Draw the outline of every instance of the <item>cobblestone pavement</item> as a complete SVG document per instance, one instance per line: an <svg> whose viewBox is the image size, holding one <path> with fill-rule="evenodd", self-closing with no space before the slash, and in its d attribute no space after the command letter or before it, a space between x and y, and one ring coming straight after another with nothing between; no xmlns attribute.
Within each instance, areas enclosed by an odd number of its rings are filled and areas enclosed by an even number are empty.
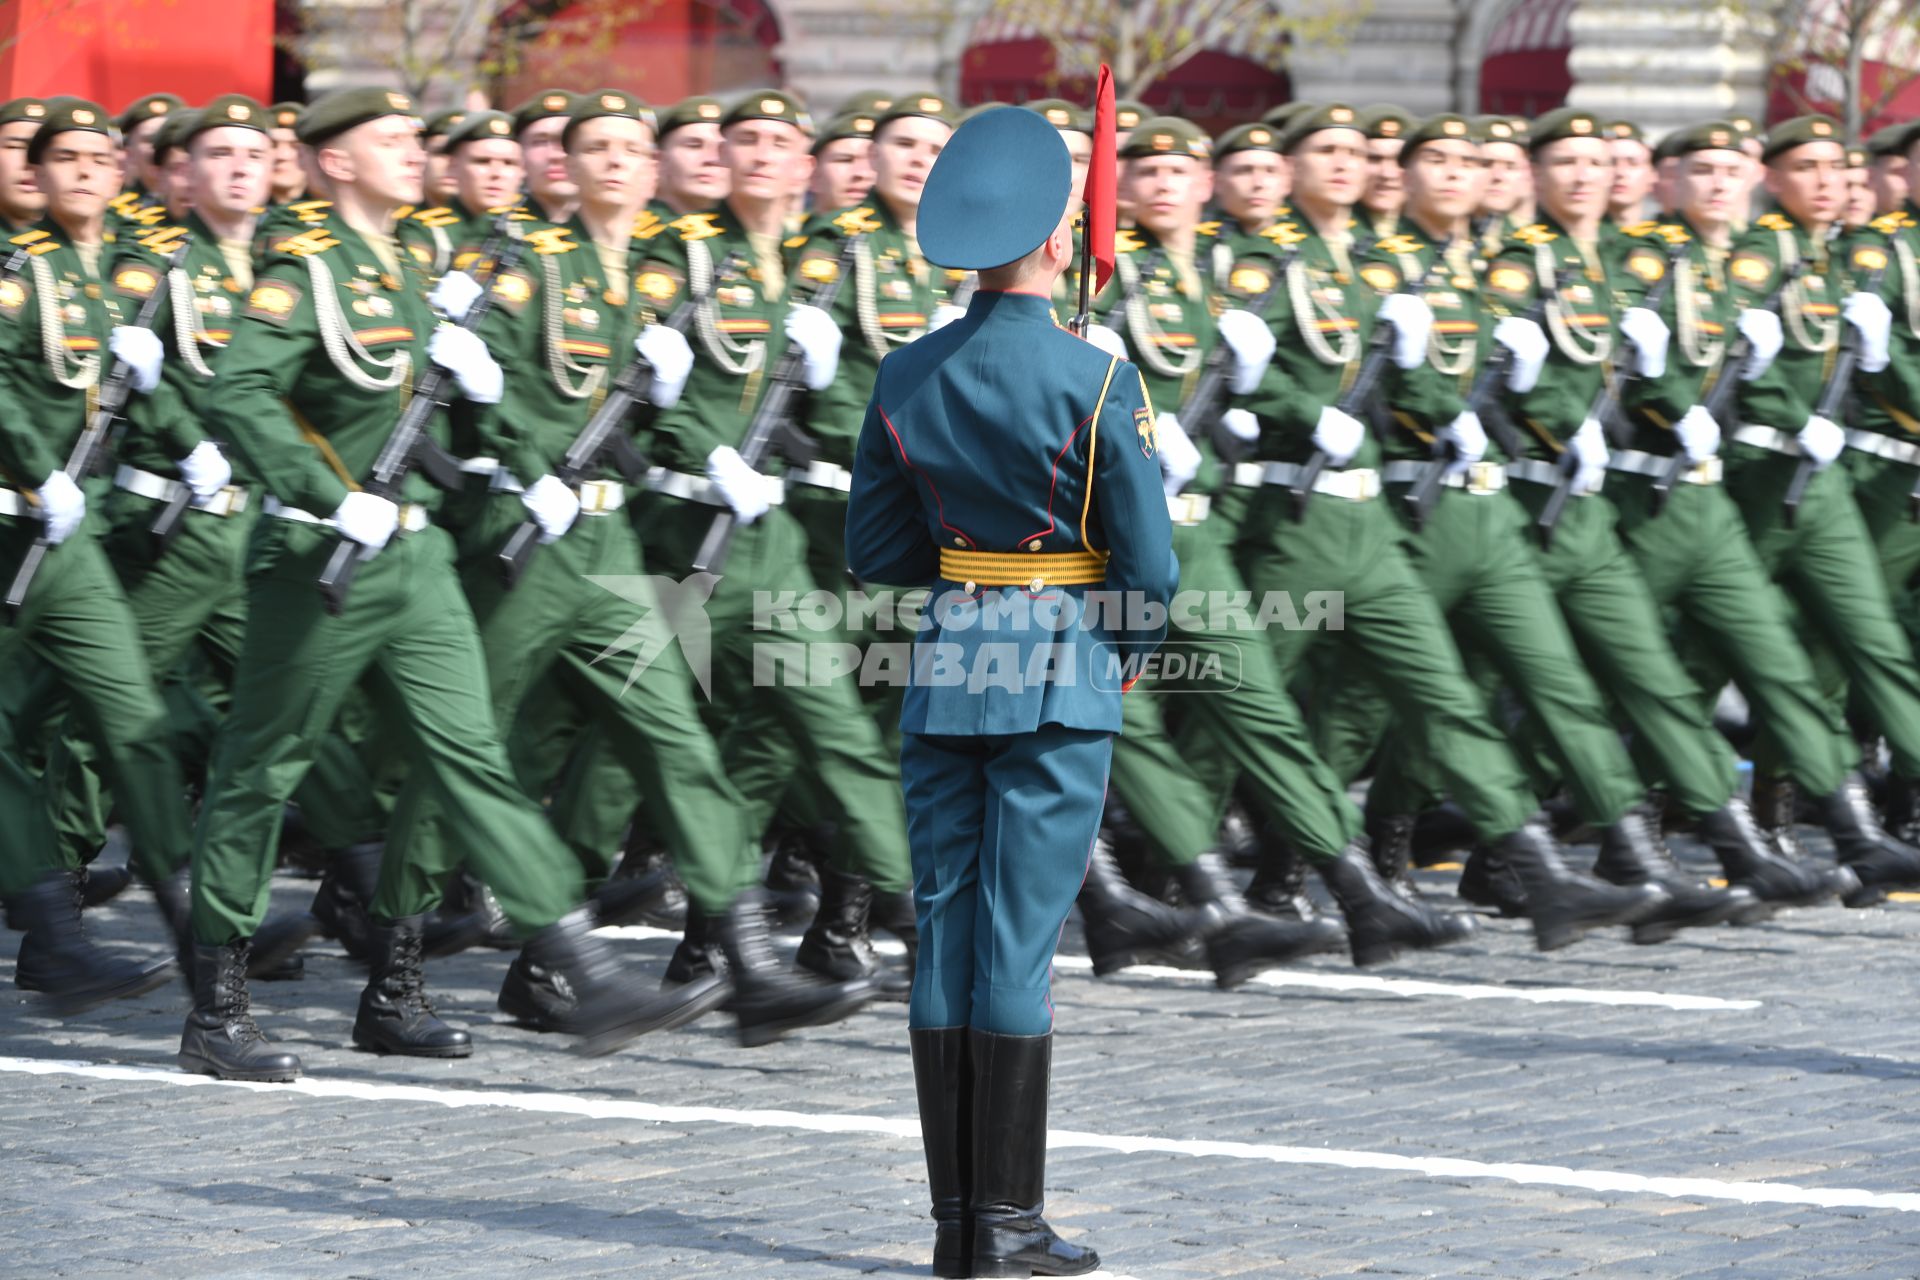
<svg viewBox="0 0 1920 1280"><path fill-rule="evenodd" d="M1492 922L1471 945L1360 975L1332 956L1225 994L1198 975L1154 971L1093 980L1070 929L1060 970L1049 1216L1064 1233L1098 1245L1114 1274L1141 1277L1911 1277L1920 1275L1920 1026L1915 974L1920 906L1902 902L1858 912L1828 907L1637 949L1619 931L1543 957L1517 922ZM474 1028L479 1052L464 1062L377 1059L347 1046L361 972L325 943L300 983L255 986L262 1022L308 1066L300 1087L215 1085L173 1069L185 995L175 987L60 1023L12 992L10 958L0 965L0 1276L769 1276L926 1275L930 1244L902 1006L886 1005L760 1051L739 1049L721 1016L592 1061L503 1021L492 1005L505 957L484 951L430 964L429 979L443 1013ZM149 902L135 890L93 915L100 936L157 951L161 935ZM615 945L659 967L671 950L665 938L626 930ZM313 884L284 877L274 887L275 910L303 906Z"/></svg>

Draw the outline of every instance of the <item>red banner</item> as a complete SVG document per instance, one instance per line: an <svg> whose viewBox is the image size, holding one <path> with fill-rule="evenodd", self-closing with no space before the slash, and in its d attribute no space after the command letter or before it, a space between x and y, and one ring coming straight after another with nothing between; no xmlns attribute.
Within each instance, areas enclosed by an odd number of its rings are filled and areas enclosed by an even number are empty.
<svg viewBox="0 0 1920 1280"><path fill-rule="evenodd" d="M1114 85L1110 67L1102 63L1095 93L1091 160L1086 180L1085 199L1087 210L1087 251L1096 264L1095 295L1104 288L1115 269L1115 240L1117 225L1117 134Z"/></svg>
<svg viewBox="0 0 1920 1280"><path fill-rule="evenodd" d="M174 92L196 106L223 92L242 92L267 102L272 90L274 0L13 0L0 3L0 100L26 95L72 94L94 101L116 113L133 99L152 92Z"/></svg>

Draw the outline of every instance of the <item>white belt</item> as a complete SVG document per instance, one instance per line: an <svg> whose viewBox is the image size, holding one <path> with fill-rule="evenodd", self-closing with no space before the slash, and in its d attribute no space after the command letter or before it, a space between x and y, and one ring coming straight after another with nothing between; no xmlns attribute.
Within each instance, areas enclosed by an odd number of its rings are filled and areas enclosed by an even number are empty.
<svg viewBox="0 0 1920 1280"><path fill-rule="evenodd" d="M1368 501L1378 497L1380 490L1380 475L1375 469L1323 470L1313 483L1312 491L1353 501ZM1303 470L1299 464L1277 462L1238 463L1233 470L1233 483L1242 487L1261 485L1292 486L1297 482Z"/></svg>
<svg viewBox="0 0 1920 1280"><path fill-rule="evenodd" d="M263 498L262 511L268 516L300 523L337 527L332 519L317 516L306 510L284 504L271 495ZM416 503L406 503L399 506L399 532L412 533L425 529L430 523L425 507Z"/></svg>
<svg viewBox="0 0 1920 1280"><path fill-rule="evenodd" d="M1166 501L1170 518L1173 524L1186 526L1197 525L1209 517L1211 506L1211 495L1196 493L1168 496Z"/></svg>
<svg viewBox="0 0 1920 1280"><path fill-rule="evenodd" d="M1535 459L1521 459L1507 464L1506 469L1510 479L1558 487L1565 475L1565 470L1562 464ZM1590 497L1597 493L1598 489L1575 488L1569 495L1576 498Z"/></svg>
<svg viewBox="0 0 1920 1280"><path fill-rule="evenodd" d="M1450 470L1443 474L1440 483L1443 487L1463 490L1474 496L1486 496L1503 491L1507 486L1507 475L1503 463L1482 460L1470 464L1464 469ZM1388 463L1381 473L1385 482L1392 483L1411 483L1419 481L1434 463L1403 460Z"/></svg>
<svg viewBox="0 0 1920 1280"><path fill-rule="evenodd" d="M850 492L852 484L852 472L848 469L823 460L816 460L802 468L787 472L787 478L793 482L810 486L834 490L844 493Z"/></svg>
<svg viewBox="0 0 1920 1280"><path fill-rule="evenodd" d="M183 482L121 464L115 471L114 486L141 497L164 503L172 503L188 488ZM231 485L224 487L205 503L195 500L190 503L192 509L223 517L245 511L249 501L247 489Z"/></svg>
<svg viewBox="0 0 1920 1280"><path fill-rule="evenodd" d="M18 517L33 516L37 518L40 510L29 502L25 494L12 489L0 488L0 515Z"/></svg>
<svg viewBox="0 0 1920 1280"><path fill-rule="evenodd" d="M1910 465L1920 465L1920 444L1897 439L1874 432L1851 430L1846 433L1848 447L1882 458Z"/></svg>
<svg viewBox="0 0 1920 1280"><path fill-rule="evenodd" d="M1801 452L1797 438L1794 434L1771 427L1742 424L1730 434L1733 441L1779 453L1797 456Z"/></svg>
<svg viewBox="0 0 1920 1280"><path fill-rule="evenodd" d="M650 471L646 482L649 489L667 496L718 507L730 506L716 485L706 478L657 467ZM771 505L782 505L784 501L784 487L773 489L771 496Z"/></svg>
<svg viewBox="0 0 1920 1280"><path fill-rule="evenodd" d="M625 502L625 490L618 481L593 479L572 488L580 502L580 515L606 515L622 510ZM460 469L465 474L488 477L490 493L524 494L525 486L496 459L483 457L461 460Z"/></svg>
<svg viewBox="0 0 1920 1280"><path fill-rule="evenodd" d="M1672 457L1658 455L1632 450L1622 450L1609 453L1608 470L1657 478L1665 476L1673 461ZM1721 483L1723 476L1723 462L1718 456L1712 456L1700 462L1691 464L1679 473L1679 480L1684 483L1699 485L1711 485Z"/></svg>

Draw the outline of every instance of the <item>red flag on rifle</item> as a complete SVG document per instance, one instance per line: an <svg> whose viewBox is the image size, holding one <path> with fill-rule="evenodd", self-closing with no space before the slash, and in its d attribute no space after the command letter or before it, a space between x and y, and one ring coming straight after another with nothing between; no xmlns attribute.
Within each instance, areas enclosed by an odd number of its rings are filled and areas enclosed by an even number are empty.
<svg viewBox="0 0 1920 1280"><path fill-rule="evenodd" d="M1098 267L1094 291L1102 290L1115 270L1115 238L1117 225L1116 172L1117 133L1114 84L1110 68L1103 62L1098 77L1093 117L1092 152L1084 195L1087 211L1087 250Z"/></svg>

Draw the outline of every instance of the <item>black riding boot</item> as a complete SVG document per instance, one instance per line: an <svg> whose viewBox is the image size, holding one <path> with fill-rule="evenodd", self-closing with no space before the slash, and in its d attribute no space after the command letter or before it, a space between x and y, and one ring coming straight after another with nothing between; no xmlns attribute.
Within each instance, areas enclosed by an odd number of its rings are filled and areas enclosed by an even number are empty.
<svg viewBox="0 0 1920 1280"><path fill-rule="evenodd" d="M1013 1037L969 1028L969 1051L973 1073L972 1186L969 1202L973 1221L971 1275L977 1277L1078 1276L1099 1269L1098 1255L1060 1239L1042 1217L1052 1034Z"/></svg>
<svg viewBox="0 0 1920 1280"><path fill-rule="evenodd" d="M196 946L194 952L194 1004L184 1028L177 1061L184 1070L230 1080L257 1081L290 1081L300 1076L301 1064L297 1056L272 1046L251 1016L246 974L249 946L244 940L223 946Z"/></svg>
<svg viewBox="0 0 1920 1280"><path fill-rule="evenodd" d="M467 1031L449 1026L437 1017L425 993L423 966L424 941L423 916L412 916L384 925L375 922L372 939L374 945L371 978L361 997L352 1035L355 1045L373 1052L436 1058L457 1058L470 1056L473 1042Z"/></svg>
<svg viewBox="0 0 1920 1280"><path fill-rule="evenodd" d="M936 1232L932 1268L934 1277L958 1278L971 1276L971 1223L968 1212L971 1183L973 1083L968 1054L968 1027L910 1030L909 1037Z"/></svg>

